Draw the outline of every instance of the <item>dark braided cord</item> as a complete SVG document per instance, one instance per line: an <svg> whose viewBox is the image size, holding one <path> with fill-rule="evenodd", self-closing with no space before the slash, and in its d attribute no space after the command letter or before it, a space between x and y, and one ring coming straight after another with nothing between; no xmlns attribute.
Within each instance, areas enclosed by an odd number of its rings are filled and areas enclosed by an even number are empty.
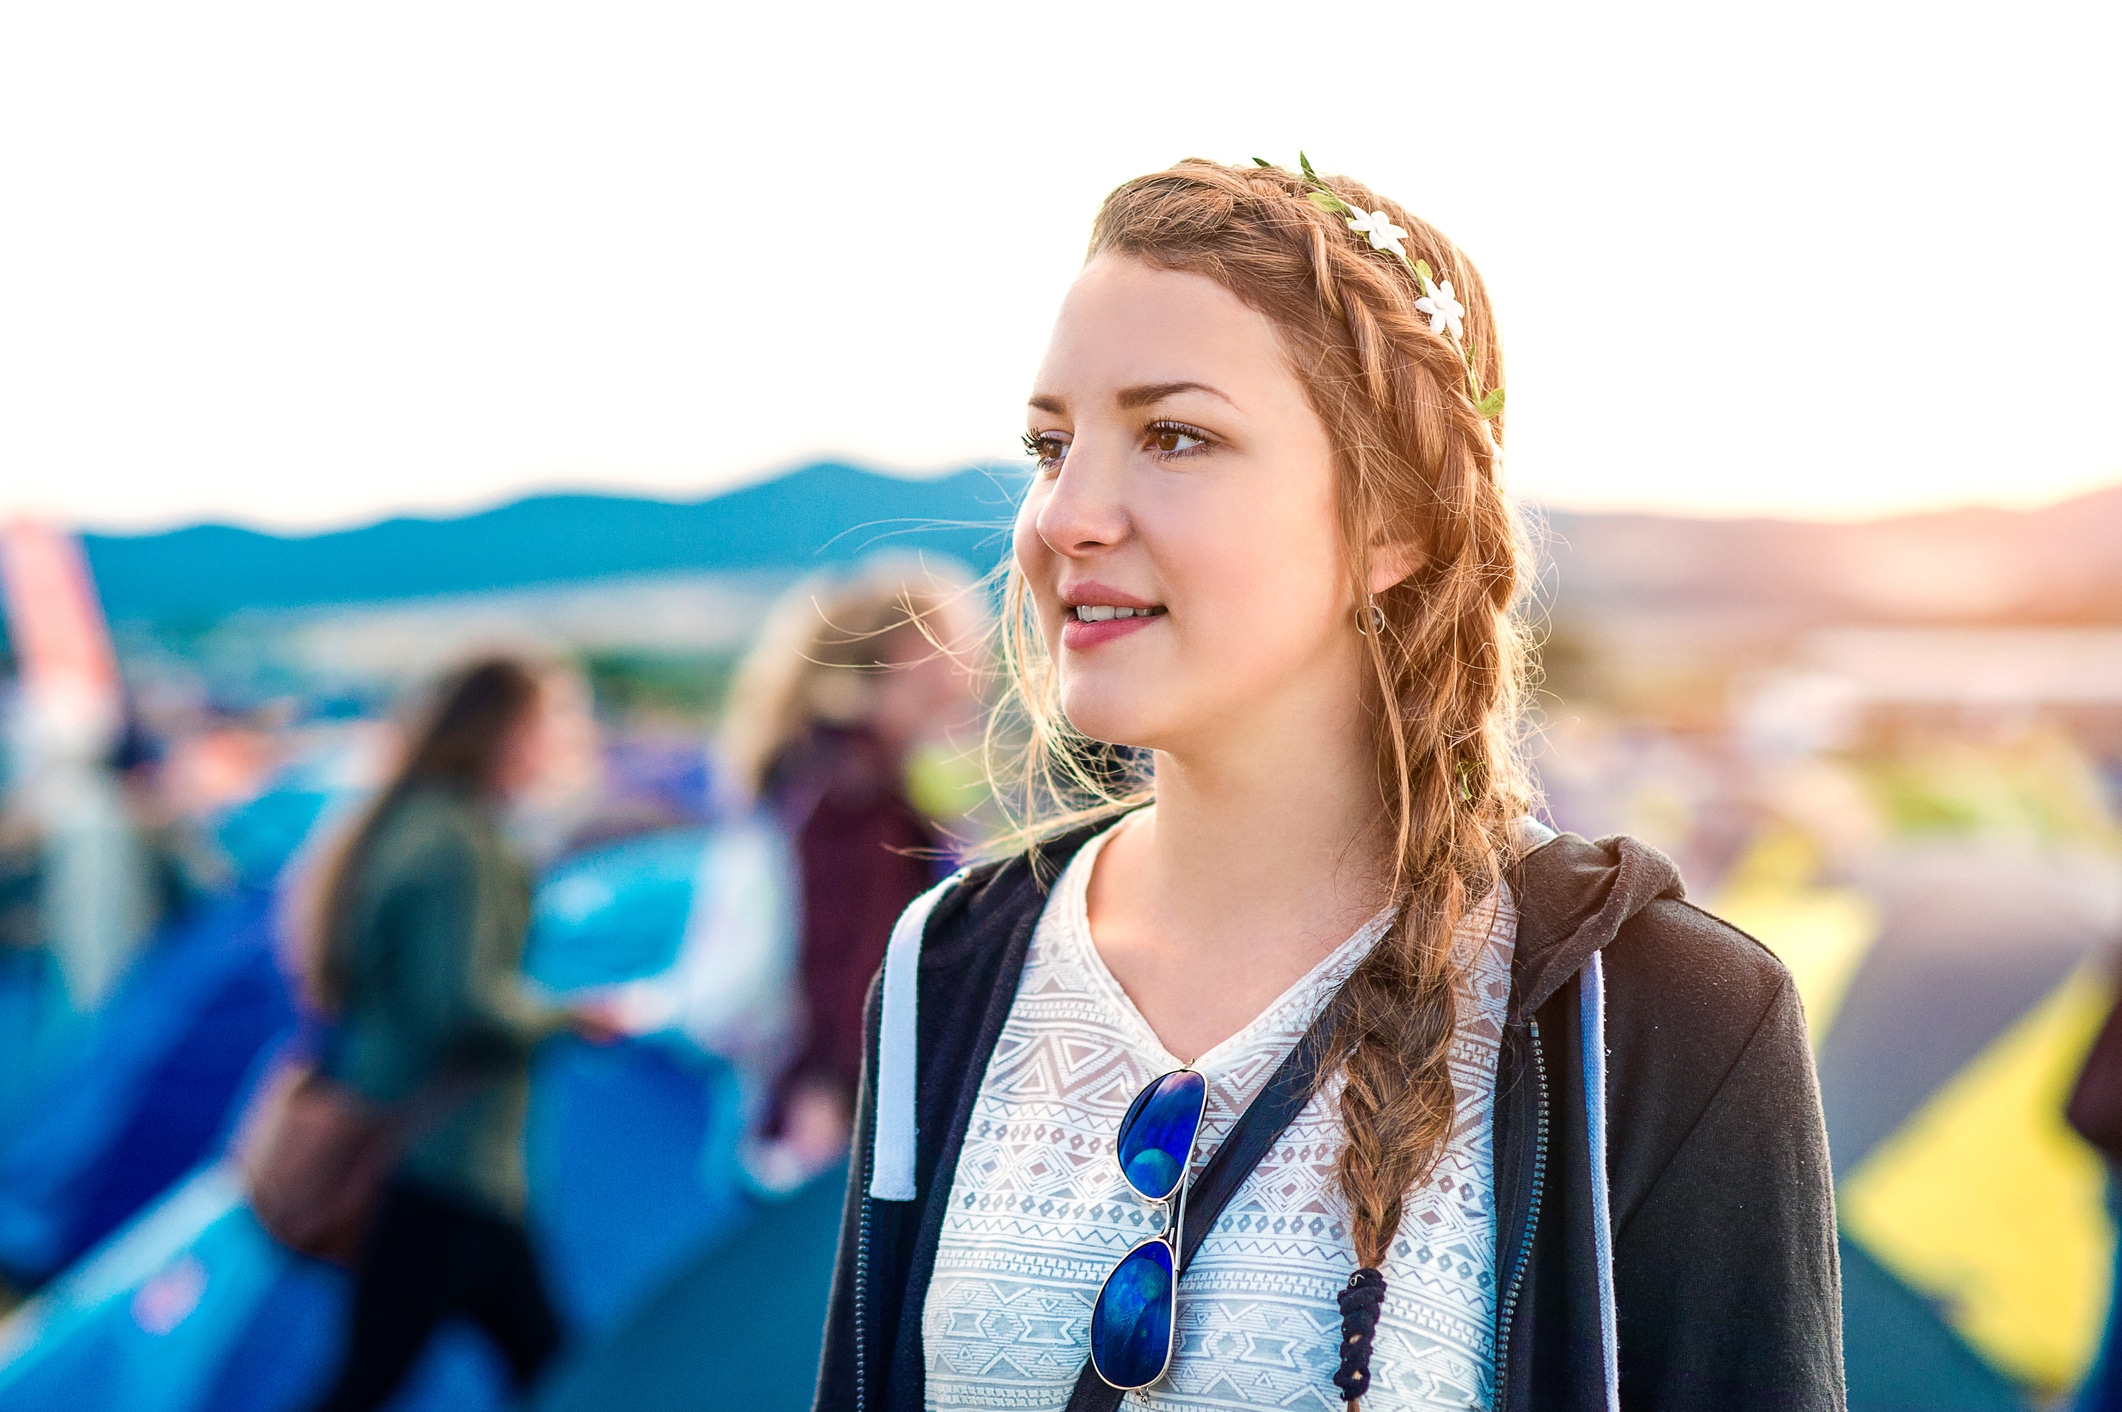
<svg viewBox="0 0 2122 1412"><path fill-rule="evenodd" d="M1364 1267L1356 1271L1338 1297L1342 1318L1342 1340L1340 1346L1340 1366L1333 1380L1347 1402L1354 1402L1366 1394L1370 1384L1370 1360L1386 1287L1382 1274L1375 1268Z"/></svg>

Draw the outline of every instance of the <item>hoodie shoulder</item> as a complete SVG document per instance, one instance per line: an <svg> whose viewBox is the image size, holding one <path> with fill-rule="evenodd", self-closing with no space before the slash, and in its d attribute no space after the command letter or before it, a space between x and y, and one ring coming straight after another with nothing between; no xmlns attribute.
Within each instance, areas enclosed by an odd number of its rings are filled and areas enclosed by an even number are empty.
<svg viewBox="0 0 2122 1412"><path fill-rule="evenodd" d="M1802 1004L1787 968L1758 941L1707 911L1679 899L1660 899L1632 918L1606 953L1608 1036L1616 1111L1639 1111L1644 1130L1670 1125L1669 1141L1676 1145L1693 1127L1694 1117L1720 1098L1754 1109L1804 1099L1817 1112L1811 1055ZM1766 1090L1740 1078L1740 1093L1731 1090L1734 1077L1770 1069L1781 1077Z"/></svg>
<svg viewBox="0 0 2122 1412"><path fill-rule="evenodd" d="M1624 925L1609 958L1610 967L1639 974L1664 996L1660 1009L1683 1006L1705 1007L1751 1029L1750 1021L1758 1019L1793 981L1783 963L1757 939L1707 910L1682 899L1657 899Z"/></svg>
<svg viewBox="0 0 2122 1412"><path fill-rule="evenodd" d="M1520 917L1515 967L1519 994L1513 1009L1522 1014L1540 1008L1597 953L1605 953L1609 985L1632 991L1647 987L1646 1001L1653 1012L1687 1013L1749 1029L1790 980L1782 964L1757 940L1687 900L1677 868L1661 852L1626 835L1591 841L1564 833L1520 858L1510 878Z"/></svg>

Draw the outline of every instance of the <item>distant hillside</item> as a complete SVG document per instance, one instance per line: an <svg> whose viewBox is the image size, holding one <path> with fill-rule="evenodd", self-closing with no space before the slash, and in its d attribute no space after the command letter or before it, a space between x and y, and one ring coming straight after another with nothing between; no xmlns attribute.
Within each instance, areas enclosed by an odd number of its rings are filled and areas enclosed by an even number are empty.
<svg viewBox="0 0 2122 1412"><path fill-rule="evenodd" d="M1549 513L1544 522L1548 596L1558 615L1591 619L1703 620L1771 635L1830 622L2074 624L2122 622L2122 486L2114 486L2034 511L1969 509L1844 524L1762 519L1704 520L1641 514Z"/></svg>
<svg viewBox="0 0 2122 1412"><path fill-rule="evenodd" d="M114 621L214 619L235 609L403 599L648 574L806 570L847 562L886 547L944 554L983 570L1004 552L1015 487L1008 471L968 470L942 479L908 480L835 464L820 464L753 486L689 503L589 494L534 496L488 511L451 519L397 518L354 529L308 536L280 536L215 524L141 536L86 535L83 543L108 614Z"/></svg>
<svg viewBox="0 0 2122 1412"><path fill-rule="evenodd" d="M238 609L378 602L596 581L620 576L795 572L847 562L886 546L940 553L984 569L1007 551L1007 525L1021 480L1015 469L969 470L941 479L905 479L824 463L708 499L680 502L598 495L545 495L455 519L402 518L324 535L283 537L223 526L202 526L149 536L86 536L86 550L113 620L211 620ZM1542 595L1558 623L1601 623L1638 637L1757 650L1821 624L1877 622L2122 623L2122 485L2036 511L1966 510L1849 524L1552 511L1534 516L1542 552Z"/></svg>

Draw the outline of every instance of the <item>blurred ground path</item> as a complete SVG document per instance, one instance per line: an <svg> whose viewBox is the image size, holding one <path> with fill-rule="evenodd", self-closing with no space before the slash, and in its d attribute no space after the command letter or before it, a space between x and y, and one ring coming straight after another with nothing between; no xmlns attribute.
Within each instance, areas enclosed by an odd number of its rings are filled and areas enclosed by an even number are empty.
<svg viewBox="0 0 2122 1412"><path fill-rule="evenodd" d="M1856 880L1878 908L1880 928L1820 1044L1819 1065L1844 1233L1846 1341L1852 1409L1983 1408L2015 1390L2045 1403L2082 1377L2106 1314L2113 1233L2103 1205L2105 1166L2061 1121L2063 1100L2110 1000L2109 955L2122 937L2122 869L2109 854L2020 846L1937 842L1897 847L1873 860Z"/></svg>
<svg viewBox="0 0 2122 1412"><path fill-rule="evenodd" d="M1842 1180L1952 1076L2087 960L2098 960L2122 942L2122 873L2109 855L1955 841L1897 846L1879 855L1856 880L1881 909L1882 926L1819 1049L1819 1073L1836 1177Z"/></svg>
<svg viewBox="0 0 2122 1412"><path fill-rule="evenodd" d="M811 1406L846 1183L846 1170L827 1171L786 1203L765 1207L747 1228L675 1278L625 1328L562 1366L538 1401L539 1412L702 1412L725 1408L759 1412L803 1412Z"/></svg>
<svg viewBox="0 0 2122 1412"><path fill-rule="evenodd" d="M1840 1246L1845 1312L1845 1340L1849 1412L2024 1412L2025 1405L2014 1387L1979 1358L1938 1319L1934 1310L1869 1256L1862 1247L1844 1237Z"/></svg>

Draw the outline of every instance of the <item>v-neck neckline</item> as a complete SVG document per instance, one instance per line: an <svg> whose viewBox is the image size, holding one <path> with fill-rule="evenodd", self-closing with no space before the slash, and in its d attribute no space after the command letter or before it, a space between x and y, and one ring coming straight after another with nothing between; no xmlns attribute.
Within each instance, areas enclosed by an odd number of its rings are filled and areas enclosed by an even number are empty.
<svg viewBox="0 0 2122 1412"><path fill-rule="evenodd" d="M1264 1030L1285 1028L1280 1019L1290 1007L1303 1004L1308 1012L1295 1032L1300 1033L1382 935L1395 910L1388 904L1267 1004L1251 1020L1188 1063L1170 1051L1110 969L1097 947L1088 917L1087 894L1092 871L1105 844L1129 821L1125 818L1084 844L1063 872L1054 899L1063 909L1060 939L1091 984L1110 1004L1136 1044L1156 1057L1166 1069L1191 1068L1215 1080L1228 1060L1257 1043Z"/></svg>

